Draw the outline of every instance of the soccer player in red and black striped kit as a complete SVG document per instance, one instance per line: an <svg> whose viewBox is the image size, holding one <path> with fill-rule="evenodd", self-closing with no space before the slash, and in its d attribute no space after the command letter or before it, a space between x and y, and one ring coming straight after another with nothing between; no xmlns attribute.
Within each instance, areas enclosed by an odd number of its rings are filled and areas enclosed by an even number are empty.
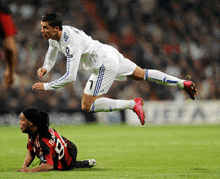
<svg viewBox="0 0 220 179"><path fill-rule="evenodd" d="M6 88L10 87L14 80L14 67L17 56L17 52L16 43L14 37L17 33L17 31L10 11L4 3L0 0L0 39L2 40L4 51L6 66L6 68L4 76L4 84Z"/></svg>
<svg viewBox="0 0 220 179"><path fill-rule="evenodd" d="M46 172L50 170L70 170L74 168L88 168L93 167L97 162L93 159L89 159L80 161L76 161L77 155L77 149L75 145L70 141L63 137L54 129L49 127L49 115L45 112L41 112L36 108L30 107L23 110L20 114L20 119L19 123L21 131L28 134L29 136L27 147L28 151L23 164L22 168L15 171L21 171L25 173L30 172ZM34 159L36 155L40 160L40 165L32 169L28 168Z"/></svg>

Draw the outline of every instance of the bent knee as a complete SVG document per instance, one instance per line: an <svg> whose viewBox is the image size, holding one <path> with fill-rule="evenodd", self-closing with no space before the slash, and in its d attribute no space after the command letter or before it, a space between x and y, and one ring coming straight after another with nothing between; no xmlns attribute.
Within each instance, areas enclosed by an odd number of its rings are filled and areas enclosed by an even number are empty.
<svg viewBox="0 0 220 179"><path fill-rule="evenodd" d="M81 105L83 111L91 112L90 109L93 104L94 101L98 98L100 97L98 96L94 96L88 95L84 93L83 96L82 100Z"/></svg>
<svg viewBox="0 0 220 179"><path fill-rule="evenodd" d="M8 51L13 52L11 53L15 54L17 53L17 49L15 41L13 37L14 36L11 36L4 38L3 43L4 49L6 49Z"/></svg>
<svg viewBox="0 0 220 179"><path fill-rule="evenodd" d="M15 56L17 53L16 49L9 48L5 48L6 57L7 56L11 56L11 55Z"/></svg>
<svg viewBox="0 0 220 179"><path fill-rule="evenodd" d="M83 111L90 112L90 109L92 104L84 103L82 103L81 106Z"/></svg>
<svg viewBox="0 0 220 179"><path fill-rule="evenodd" d="M134 80L139 81L143 81L144 79L145 74L145 70L138 66L137 66L133 73L131 73L133 74L128 76L128 77Z"/></svg>

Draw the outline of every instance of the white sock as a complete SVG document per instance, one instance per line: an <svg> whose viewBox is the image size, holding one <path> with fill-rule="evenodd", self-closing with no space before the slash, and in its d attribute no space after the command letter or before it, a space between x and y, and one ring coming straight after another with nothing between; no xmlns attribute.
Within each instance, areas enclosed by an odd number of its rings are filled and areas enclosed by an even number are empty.
<svg viewBox="0 0 220 179"><path fill-rule="evenodd" d="M94 101L90 108L90 112L106 112L117 111L125 109L133 109L134 105L135 105L135 101L133 100L119 100L107 98L101 97L103 98L99 98Z"/></svg>
<svg viewBox="0 0 220 179"><path fill-rule="evenodd" d="M146 80L153 81L157 82L159 84L175 87L177 86L181 88L182 90L184 87L183 82L186 80L182 80L176 77L169 75L157 70L149 70L145 69L145 74L144 81Z"/></svg>

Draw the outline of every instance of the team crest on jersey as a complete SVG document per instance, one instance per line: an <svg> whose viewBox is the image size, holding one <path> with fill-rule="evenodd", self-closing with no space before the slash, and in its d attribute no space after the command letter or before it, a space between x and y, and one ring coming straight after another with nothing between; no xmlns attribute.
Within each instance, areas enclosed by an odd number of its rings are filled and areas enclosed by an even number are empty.
<svg viewBox="0 0 220 179"><path fill-rule="evenodd" d="M73 31L78 34L80 33L76 30Z"/></svg>

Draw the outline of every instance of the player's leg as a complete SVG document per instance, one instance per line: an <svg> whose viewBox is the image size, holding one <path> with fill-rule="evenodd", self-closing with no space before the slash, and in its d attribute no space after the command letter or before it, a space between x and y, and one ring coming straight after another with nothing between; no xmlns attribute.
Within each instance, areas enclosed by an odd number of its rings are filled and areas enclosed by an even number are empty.
<svg viewBox="0 0 220 179"><path fill-rule="evenodd" d="M137 98L133 100L123 100L111 99L104 97L101 96L106 93L107 93L115 78L118 72L117 63L114 65L111 60L108 65L108 63L102 66L97 73L93 73L90 77L87 83L85 88L81 105L82 105L82 109L89 112L106 112L117 111L125 109L130 109L134 111L138 116L143 126L144 122L145 117L144 112L142 108L143 104L143 102L141 98Z"/></svg>
<svg viewBox="0 0 220 179"><path fill-rule="evenodd" d="M140 81L144 81L146 80L150 81L154 81L158 83L159 84L175 87L178 87L184 90L189 94L190 98L194 100L196 96L198 93L194 83L190 81L183 80L173 76L167 74L157 70L151 69L142 69L141 67L137 66L132 75L128 76L129 78Z"/></svg>
<svg viewBox="0 0 220 179"><path fill-rule="evenodd" d="M88 112L95 112L93 113L102 112L109 112L122 110L126 109L130 109L134 111L137 115L140 120L141 124L144 125L145 123L145 113L143 110L143 106L144 104L142 99L141 98L137 98L132 100L124 100L112 99L104 97L98 96L97 97L89 95L84 93L83 95L82 104L82 109Z"/></svg>
<svg viewBox="0 0 220 179"><path fill-rule="evenodd" d="M121 80L126 78L127 75L131 75L134 71L136 67L134 63L129 60L123 60L125 59L117 50L110 46L106 45L103 47L106 52L107 56L103 65L99 69L98 71L93 72L93 73L88 81L84 90L84 93L82 101L82 109L91 112L104 112L117 111L125 109L130 109L134 111L138 116L140 120L142 125L145 123L145 115L142 106L143 106L143 102L141 98L137 98L133 100L119 100L107 98L100 96L107 93L110 87L116 78Z"/></svg>
<svg viewBox="0 0 220 179"><path fill-rule="evenodd" d="M68 148L68 152L72 159L71 164L69 167L70 170L74 168L90 168L96 165L96 160L94 159L90 159L78 161L76 161L77 155L77 149L76 145L72 142L68 140L64 137L63 138L67 143ZM65 155L67 155L66 153Z"/></svg>
<svg viewBox="0 0 220 179"><path fill-rule="evenodd" d="M137 66L132 75L128 76L129 78L140 81L144 81L146 80L150 81L154 81L158 83L159 84L161 84L169 86L178 86L183 88L183 82L184 80L179 79L170 75L164 73L160 71L151 69L147 70L148 69L142 69L141 67Z"/></svg>
<svg viewBox="0 0 220 179"><path fill-rule="evenodd" d="M96 166L94 165L98 165L97 164L95 159L85 159L87 160L76 161L74 168L90 168Z"/></svg>
<svg viewBox="0 0 220 179"><path fill-rule="evenodd" d="M83 97L81 103L82 110L89 112L90 112L90 108L93 103L96 99L100 97L101 96L94 96L83 93Z"/></svg>
<svg viewBox="0 0 220 179"><path fill-rule="evenodd" d="M16 45L14 38L14 36L17 32L15 25L11 16L11 15L1 11L0 14L0 30L1 34L0 37L2 40L5 53L6 69L5 73L4 80L6 86L10 85L13 81L14 64L16 59L17 52Z"/></svg>
<svg viewBox="0 0 220 179"><path fill-rule="evenodd" d="M10 85L11 83L12 85L14 78L13 80L14 67L16 59L17 52L16 47L15 41L13 36L8 36L10 37L6 37L2 40L3 42L3 43L5 54L6 70L4 76L4 81L6 86Z"/></svg>
<svg viewBox="0 0 220 179"><path fill-rule="evenodd" d="M82 109L88 112L108 112L117 111L125 109L133 109L133 108L135 105L135 101L133 100L124 100L112 99L104 97L99 96L97 97L92 96L84 93L83 96L82 105Z"/></svg>
<svg viewBox="0 0 220 179"><path fill-rule="evenodd" d="M81 105L82 105L82 110L84 110L88 112L105 112L116 111L126 109L133 109L133 108L135 104L134 100L121 100L111 99L104 97L102 97L102 95L107 93L110 87L114 81L118 70L117 68L117 64L113 65L114 64L109 62L109 63L104 64L100 67L98 71L94 72L90 77L86 84L86 87L85 87Z"/></svg>

